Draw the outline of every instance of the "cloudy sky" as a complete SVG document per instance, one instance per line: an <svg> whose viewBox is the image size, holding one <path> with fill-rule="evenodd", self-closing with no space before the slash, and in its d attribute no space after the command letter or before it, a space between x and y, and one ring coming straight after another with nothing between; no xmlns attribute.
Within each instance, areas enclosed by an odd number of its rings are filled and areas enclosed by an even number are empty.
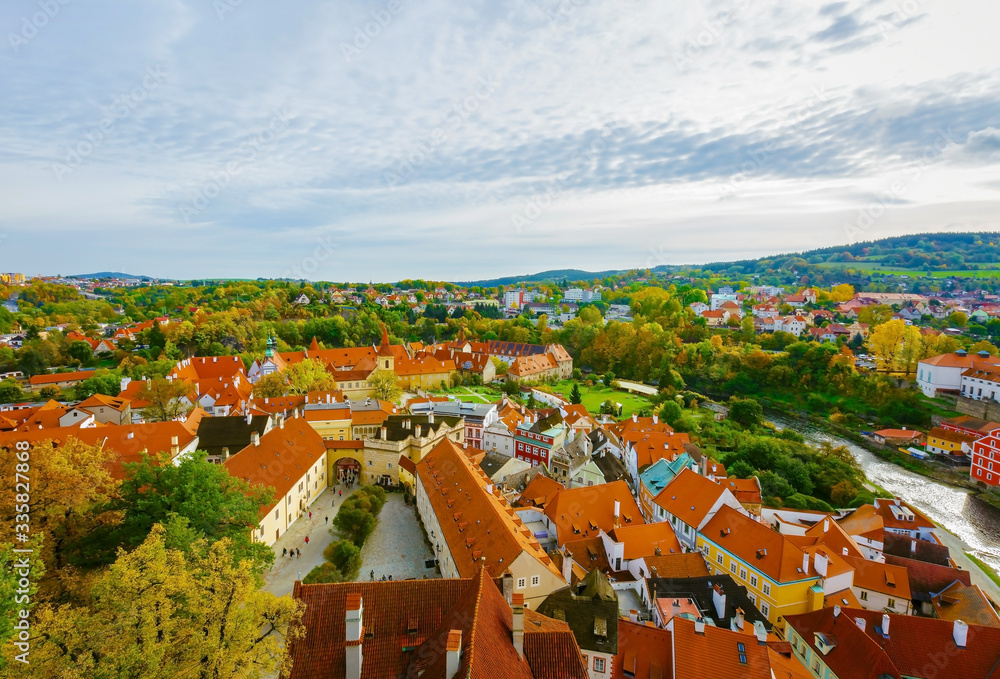
<svg viewBox="0 0 1000 679"><path fill-rule="evenodd" d="M593 270L726 260L923 231L1000 229L1000 3L990 0L879 0L818 3L765 0L466 0L295 0L6 0L0 8L0 269L49 274L112 270L168 277L302 277L331 280L470 279L572 267Z"/></svg>

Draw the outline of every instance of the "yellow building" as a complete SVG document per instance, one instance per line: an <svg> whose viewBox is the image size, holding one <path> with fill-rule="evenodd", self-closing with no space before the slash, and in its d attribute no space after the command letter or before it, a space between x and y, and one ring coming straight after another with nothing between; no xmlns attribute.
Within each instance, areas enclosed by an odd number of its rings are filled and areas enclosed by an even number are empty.
<svg viewBox="0 0 1000 679"><path fill-rule="evenodd" d="M749 597L764 616L780 628L785 615L805 613L824 608L824 587L831 592L850 588L853 581L853 569L839 572L840 559L829 567L834 560L820 549L815 549L811 559L810 551L803 550L785 536L728 506L723 506L697 536L697 545L715 574L727 573L747 588Z"/></svg>
<svg viewBox="0 0 1000 679"><path fill-rule="evenodd" d="M350 403L319 403L306 405L303 414L305 419L324 440L346 441L352 439L352 416Z"/></svg>
<svg viewBox="0 0 1000 679"><path fill-rule="evenodd" d="M423 415L393 415L388 417L375 438L364 438L362 456L363 460L361 482L367 484L396 485L400 483L400 457L404 456L417 463L445 438L464 446L465 421L462 417L436 416L432 413Z"/></svg>

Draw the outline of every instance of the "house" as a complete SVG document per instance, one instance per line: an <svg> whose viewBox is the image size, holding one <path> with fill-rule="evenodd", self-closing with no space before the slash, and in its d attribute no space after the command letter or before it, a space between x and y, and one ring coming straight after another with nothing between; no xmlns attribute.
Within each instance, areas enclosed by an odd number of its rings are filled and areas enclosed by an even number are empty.
<svg viewBox="0 0 1000 679"><path fill-rule="evenodd" d="M935 397L938 391L957 393L961 391L963 373L970 369L980 369L1000 365L1000 358L976 355L970 356L964 349L951 353L947 353L918 361L917 384L924 394L929 397Z"/></svg>
<svg viewBox="0 0 1000 679"><path fill-rule="evenodd" d="M720 309L714 310L703 311L700 315L706 322L707 326L713 328L722 327L726 325L730 317L730 313L724 309Z"/></svg>
<svg viewBox="0 0 1000 679"><path fill-rule="evenodd" d="M645 518L649 521L653 520L654 512L653 500L682 470L696 464L689 454L684 452L672 460L661 458L645 468L639 475L639 491L638 496L639 504Z"/></svg>
<svg viewBox="0 0 1000 679"><path fill-rule="evenodd" d="M300 624L304 635L290 642L291 670L287 679L380 679L384 677L477 677L496 676L498 667L509 679L586 679L588 673L568 623L541 615L525 606L522 593L512 593L508 599L482 566L469 578L323 584L308 585L296 581L292 597L305 605Z"/></svg>
<svg viewBox="0 0 1000 679"><path fill-rule="evenodd" d="M785 638L791 645L795 658L811 670L813 677L828 677L832 679L936 679L942 677L969 679L992 679L1000 659L1000 629L927 618L835 607L802 614L791 614L785 617Z"/></svg>
<svg viewBox="0 0 1000 679"><path fill-rule="evenodd" d="M967 585L957 580L931 598L931 604L935 618L952 622L959 621L972 625L996 628L1000 628L1000 616L991 604L990 600L978 585Z"/></svg>
<svg viewBox="0 0 1000 679"><path fill-rule="evenodd" d="M609 533L617 527L644 524L643 518L627 484L621 481L602 485L567 489L557 493L548 503L543 512L550 531L554 532L559 546L570 541L600 537L600 533Z"/></svg>
<svg viewBox="0 0 1000 679"><path fill-rule="evenodd" d="M698 546L717 573L728 573L747 587L751 599L763 615L776 625L784 616L814 610L823 606L824 588L828 562L825 554L812 554L798 545L792 537L786 536L728 506L722 506L704 526L698 537Z"/></svg>
<svg viewBox="0 0 1000 679"><path fill-rule="evenodd" d="M897 497L891 500L883 498L875 498L873 505L875 510L881 516L885 532L921 540L936 540L934 533L935 525L921 513Z"/></svg>
<svg viewBox="0 0 1000 679"><path fill-rule="evenodd" d="M295 298L293 304L299 306L304 306L310 304L310 298L306 294L302 293Z"/></svg>
<svg viewBox="0 0 1000 679"><path fill-rule="evenodd" d="M972 445L972 450L970 472L971 478L975 481L986 486L996 487L1000 485L1000 428L989 435L976 440Z"/></svg>
<svg viewBox="0 0 1000 679"><path fill-rule="evenodd" d="M465 425L465 442L468 447L483 450L483 436L486 429L499 420L497 405L493 403L470 403L459 401L448 401L444 402L425 400L411 401L409 405L410 412L416 414L431 413L464 419Z"/></svg>
<svg viewBox="0 0 1000 679"><path fill-rule="evenodd" d="M376 436L364 439L360 460L348 455L330 464L336 464L338 479L345 469L358 470L354 463L361 463L360 478L363 483L396 486L399 482L398 458L403 454L414 462L418 462L441 442L447 439L464 446L464 421L460 418L436 415L432 412L423 415L411 415L401 414L388 416Z"/></svg>
<svg viewBox="0 0 1000 679"><path fill-rule="evenodd" d="M930 453L957 458L967 457L971 452L973 443L980 437L957 431L940 427L935 427L928 432L926 450Z"/></svg>
<svg viewBox="0 0 1000 679"><path fill-rule="evenodd" d="M921 432L904 428L902 429L884 429L873 432L873 438L877 444L893 446L905 446L922 445L926 439L925 435Z"/></svg>
<svg viewBox="0 0 1000 679"><path fill-rule="evenodd" d="M253 435L256 434L258 438L266 435L272 429L272 420L269 416L248 414L243 416L210 417L201 419L198 426L199 448L207 453L209 461L220 463L249 446L253 441Z"/></svg>
<svg viewBox="0 0 1000 679"><path fill-rule="evenodd" d="M907 615L911 613L912 598L907 569L903 567L846 555L842 557L854 568L853 582L851 589L861 607L867 610L882 611Z"/></svg>
<svg viewBox="0 0 1000 679"><path fill-rule="evenodd" d="M970 368L962 372L961 381L961 395L970 399L997 401L1000 393L1000 366L982 366L977 368ZM987 356L986 352L981 352Z"/></svg>
<svg viewBox="0 0 1000 679"><path fill-rule="evenodd" d="M618 596L605 575L596 569L574 584L552 592L537 608L539 614L557 620L563 621L569 626L584 658L590 679L608 679L611 675L613 660L618 651L618 635L619 609Z"/></svg>
<svg viewBox="0 0 1000 679"><path fill-rule="evenodd" d="M484 567L490 577L499 577L509 572L513 579L513 591L535 606L551 593L567 584L531 530L527 528L515 511L503 498L499 490L457 444L447 439L442 441L416 465L416 496L418 512L431 542L444 578L472 577Z"/></svg>
<svg viewBox="0 0 1000 679"><path fill-rule="evenodd" d="M496 453L486 453L479 462L480 467L494 483L499 486L503 485L506 478L511 475L531 468L530 464L512 457Z"/></svg>
<svg viewBox="0 0 1000 679"><path fill-rule="evenodd" d="M698 532L707 524L724 505L740 512L744 511L742 506L733 494L725 487L688 469L683 469L654 499L654 521L665 521L670 523L682 544L692 550L696 548Z"/></svg>
<svg viewBox="0 0 1000 679"><path fill-rule="evenodd" d="M53 386L61 390L74 387L87 379L94 376L96 370L84 370L80 371L63 373L48 373L40 375L31 376L28 381L29 391L36 392L46 387Z"/></svg>
<svg viewBox="0 0 1000 679"><path fill-rule="evenodd" d="M258 528L254 533L254 539L271 546L315 500L328 485L326 458L326 447L323 440L303 418L294 417L289 419L280 418L277 426L262 436L255 431L251 431L251 443L223 462L231 476L243 479L252 486L260 486L273 489L274 500L269 507L262 509Z"/></svg>
<svg viewBox="0 0 1000 679"><path fill-rule="evenodd" d="M904 567L907 571L911 593L911 599L914 613L919 612L927 617L933 614L932 598L956 582L960 582L967 587L971 585L971 578L969 572L948 566L925 562L910 558L888 554L884 556L886 564Z"/></svg>
<svg viewBox="0 0 1000 679"><path fill-rule="evenodd" d="M674 617L711 621L714 626L739 632L744 632L748 625L751 630L758 622L768 631L773 626L758 610L749 597L747 589L727 574L717 574L692 577L647 577L639 590L643 604L650 609L653 623L662 628Z"/></svg>
<svg viewBox="0 0 1000 679"><path fill-rule="evenodd" d="M623 456L626 467L629 471L633 487L638 488L640 483L640 474L660 459L666 459L672 462L687 452L687 447L690 443L690 436L686 433L675 433L667 427L665 431L652 431L635 440L626 440Z"/></svg>
<svg viewBox="0 0 1000 679"><path fill-rule="evenodd" d="M96 422L103 424L124 425L132 423L131 403L128 399L107 396L102 394L94 394L67 411L65 415L60 419L60 426L72 426L82 419L93 416Z"/></svg>
<svg viewBox="0 0 1000 679"><path fill-rule="evenodd" d="M546 416L535 420L526 420L519 424L514 432L515 446L515 458L529 462L532 466L541 465L549 466L552 453L563 446L568 434L568 428L565 424L560 413L556 411Z"/></svg>
<svg viewBox="0 0 1000 679"><path fill-rule="evenodd" d="M762 511L762 501L760 481L755 475L749 479L726 478L719 481L721 485L732 493L744 510L753 515L760 516Z"/></svg>

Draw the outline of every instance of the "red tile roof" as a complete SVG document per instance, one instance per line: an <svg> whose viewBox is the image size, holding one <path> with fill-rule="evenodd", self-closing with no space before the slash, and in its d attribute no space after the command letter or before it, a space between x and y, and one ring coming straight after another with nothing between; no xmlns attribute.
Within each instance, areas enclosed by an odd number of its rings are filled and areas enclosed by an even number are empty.
<svg viewBox="0 0 1000 679"><path fill-rule="evenodd" d="M751 564L777 582L783 583L820 577L813 569L811 560L807 570L803 572L804 551L785 536L727 506L723 506L705 526L702 532L706 538L747 562Z"/></svg>
<svg viewBox="0 0 1000 679"><path fill-rule="evenodd" d="M96 370L85 370L83 371L61 373L49 373L42 375L33 376L29 378L29 383L33 386L51 385L59 383L82 381L95 375Z"/></svg>
<svg viewBox="0 0 1000 679"><path fill-rule="evenodd" d="M645 624L633 623L627 620L619 620L618 625L618 653L612 663L612 679L673 679L672 635L669 631Z"/></svg>
<svg viewBox="0 0 1000 679"><path fill-rule="evenodd" d="M726 490L723 486L685 467L654 499L654 503L688 525L698 528L719 498Z"/></svg>
<svg viewBox="0 0 1000 679"><path fill-rule="evenodd" d="M563 490L548 502L544 512L551 521L556 524L559 544L596 536L602 531L609 532L617 526L640 525L645 523L640 510L626 482L620 480L611 483ZM619 519L614 517L614 507L616 499L620 504Z"/></svg>
<svg viewBox="0 0 1000 679"><path fill-rule="evenodd" d="M705 624L703 632L696 632L696 621L675 616L671 621L673 629L674 679L700 679L710 677L750 679L772 679L767 646L758 644L754 636Z"/></svg>

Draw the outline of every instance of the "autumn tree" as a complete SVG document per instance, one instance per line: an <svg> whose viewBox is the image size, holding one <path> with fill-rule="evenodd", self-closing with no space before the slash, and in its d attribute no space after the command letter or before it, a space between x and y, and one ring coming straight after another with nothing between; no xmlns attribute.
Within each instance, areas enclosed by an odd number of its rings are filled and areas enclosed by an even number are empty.
<svg viewBox="0 0 1000 679"><path fill-rule="evenodd" d="M32 628L31 664L19 666L20 676L35 678L66 677L121 677L175 679L186 677L221 679L238 676L252 678L286 675L289 669L288 640L304 633L296 624L303 610L302 603L261 590L251 562L234 560L229 539L216 542L199 541L187 552L168 547L166 529L156 524L145 541L132 552L120 551L116 561L92 586L85 606L42 607L36 613ZM4 651L9 660L15 651L8 645Z"/></svg>
<svg viewBox="0 0 1000 679"><path fill-rule="evenodd" d="M913 326L907 326L903 320L895 319L876 327L871 333L868 339L868 346L870 351L875 357L877 366L880 370L910 372L914 369L921 356L921 350L922 344L919 329Z"/></svg>
<svg viewBox="0 0 1000 679"><path fill-rule="evenodd" d="M401 396L402 391L397 378L394 373L388 371L376 370L368 377L368 383L372 388L374 397L378 399L387 401L394 402Z"/></svg>
<svg viewBox="0 0 1000 679"><path fill-rule="evenodd" d="M19 449L5 451L0 457L0 475L13 481L21 465L30 465L30 502L31 532L45 535L42 557L50 577L41 583L44 596L59 597L64 593L65 582L61 578L62 572L77 560L79 547L115 518L104 510L104 506L117 487L117 483L110 475L108 468L113 453L96 445L89 445L71 437L59 445L47 440L33 443L29 452ZM15 535L18 515L24 513L16 493L0 493L0 531L9 536Z"/></svg>
<svg viewBox="0 0 1000 679"><path fill-rule="evenodd" d="M887 322L891 320L894 312L891 306L885 305L872 305L861 309L858 313L858 318L861 323L866 323L872 328Z"/></svg>
<svg viewBox="0 0 1000 679"><path fill-rule="evenodd" d="M261 377L256 384L253 391L254 398L276 398L284 396L288 389L288 385L285 379L280 373L274 372Z"/></svg>
<svg viewBox="0 0 1000 679"><path fill-rule="evenodd" d="M187 413L188 407L183 399L189 394L191 387L183 381L162 379L153 379L143 384L137 392L137 400L149 402L143 410L146 421L171 421Z"/></svg>
<svg viewBox="0 0 1000 679"><path fill-rule="evenodd" d="M336 380L321 361L314 359L306 359L288 366L282 374L288 385L288 392L294 394L306 394L312 391L325 391L332 390L337 388Z"/></svg>
<svg viewBox="0 0 1000 679"><path fill-rule="evenodd" d="M833 287L830 293L830 301L839 303L848 301L853 298L855 294L855 290L852 284L841 284Z"/></svg>

